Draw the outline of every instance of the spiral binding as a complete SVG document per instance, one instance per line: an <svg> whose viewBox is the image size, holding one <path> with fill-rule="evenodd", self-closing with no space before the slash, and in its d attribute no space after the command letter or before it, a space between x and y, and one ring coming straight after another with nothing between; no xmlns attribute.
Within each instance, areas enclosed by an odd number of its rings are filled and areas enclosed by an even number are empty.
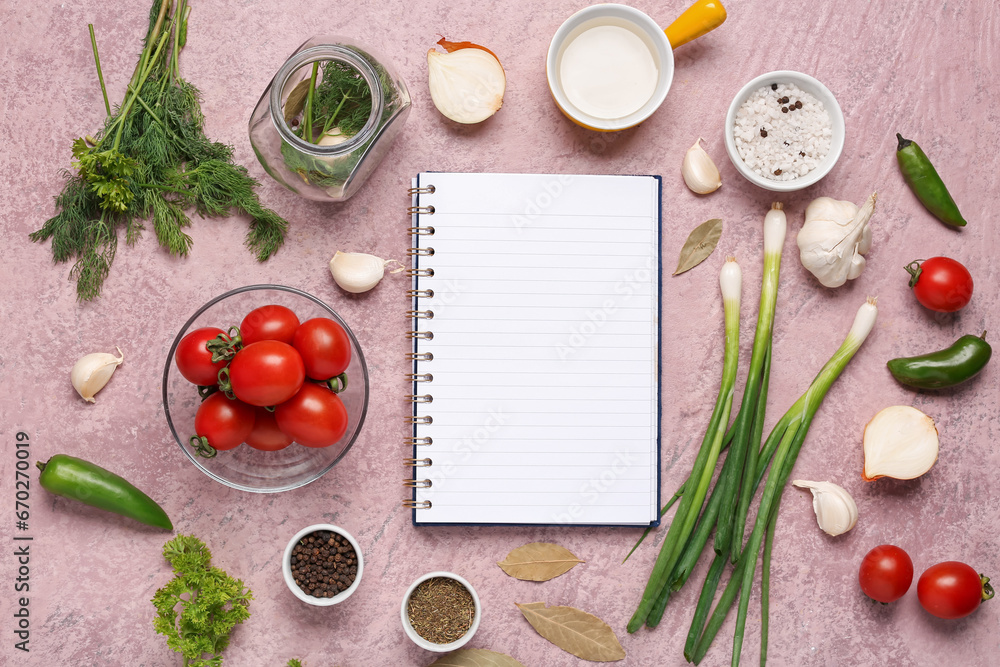
<svg viewBox="0 0 1000 667"><path fill-rule="evenodd" d="M405 272L413 279L434 277L434 269L420 266L420 258L431 257L436 253L432 246L418 247L422 244L416 238L433 236L435 232L434 226L418 224L419 215L435 215L434 205L420 205L418 195L435 193L436 188L432 185L408 188L408 194L413 200L407 211L417 225L409 228L408 233L415 239L415 246L407 249L407 256L414 258L414 266ZM430 299L434 297L434 290L429 288L418 289L415 285L405 293L414 305L404 315L414 323L413 330L406 333L407 338L414 341L421 340L433 340L433 332L420 330L419 322L433 319L434 311L428 307L421 308L420 299ZM416 404L428 404L434 401L430 393L412 393L405 395L405 400L414 406L414 413L406 418L405 422L411 426L433 424L433 418L429 415L417 415ZM431 352L418 352L414 350L407 354L407 360L414 364L414 371L405 375L408 383L432 383L433 375L427 372L416 372L418 362L430 362L434 358ZM414 434L404 439L404 445L413 448L432 445L433 439L429 436L418 437ZM403 459L404 466L415 468L429 468L433 463L431 458L419 458L415 456ZM404 479L403 486L410 489L424 489L432 486L431 479L417 479L415 474L413 479ZM403 506L410 509L430 509L432 504L430 500L419 501L415 498L403 500Z"/></svg>
<svg viewBox="0 0 1000 667"><path fill-rule="evenodd" d="M432 464L432 459L428 458L419 459L415 458L405 458L404 461L404 466L409 467L430 467Z"/></svg>
<svg viewBox="0 0 1000 667"><path fill-rule="evenodd" d="M430 509L432 506L432 502L428 500L422 501L417 501L409 499L405 499L402 503L403 507L409 509Z"/></svg>

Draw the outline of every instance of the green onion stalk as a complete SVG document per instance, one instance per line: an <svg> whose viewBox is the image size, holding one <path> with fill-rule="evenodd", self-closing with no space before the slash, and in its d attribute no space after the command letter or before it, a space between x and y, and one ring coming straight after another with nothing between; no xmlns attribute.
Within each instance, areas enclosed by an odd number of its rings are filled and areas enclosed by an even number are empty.
<svg viewBox="0 0 1000 667"><path fill-rule="evenodd" d="M765 534L776 517L778 503L814 417L831 386L848 364L873 329L877 314L876 300L870 296L858 311L849 333L839 348L823 367L806 391L777 423L764 445L764 451L777 444L760 502L752 532L733 573L694 651L685 657L697 664L703 659L711 643L721 627L730 608L738 595L740 599L731 662L734 666L739 664L751 588L758 557ZM764 598L769 594L765 583ZM762 580L769 583L769 576Z"/></svg>
<svg viewBox="0 0 1000 667"><path fill-rule="evenodd" d="M760 429L755 441L751 442L751 432L754 426L763 424L765 402L758 411L761 384L768 379L762 376L765 358L770 352L783 246L786 237L787 225L782 203L774 201L764 220L764 266L758 316L749 369L739 414L734 425L734 437L721 480L723 501L720 507L714 546L716 553L722 553L731 548L731 562L736 563L742 545L747 513L752 494L752 480L755 474L760 442Z"/></svg>
<svg viewBox="0 0 1000 667"><path fill-rule="evenodd" d="M725 326L725 347L722 379L715 406L700 449L687 482L676 513L665 538L639 605L627 627L629 633L635 633L647 620L659 596L667 585L669 577L682 554L700 513L718 461L730 417L738 365L739 345L739 323L742 287L742 273L734 257L728 257L720 273L720 286L724 302Z"/></svg>

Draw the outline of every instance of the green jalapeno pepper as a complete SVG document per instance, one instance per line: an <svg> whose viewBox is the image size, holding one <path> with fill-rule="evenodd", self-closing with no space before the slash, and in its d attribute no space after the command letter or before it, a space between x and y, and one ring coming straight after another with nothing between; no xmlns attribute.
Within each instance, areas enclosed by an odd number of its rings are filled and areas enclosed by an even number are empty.
<svg viewBox="0 0 1000 667"><path fill-rule="evenodd" d="M967 223L931 162L916 143L903 137L898 133L897 161L905 180L920 201L937 219L951 226L964 227Z"/></svg>
<svg viewBox="0 0 1000 667"><path fill-rule="evenodd" d="M172 523L162 508L144 493L119 476L88 461L58 453L44 463L40 462L35 463L41 471L39 481L42 487L57 495L77 500L91 506L135 519L145 524L173 531Z"/></svg>
<svg viewBox="0 0 1000 667"><path fill-rule="evenodd" d="M980 372L990 360L992 352L991 346L985 342L985 331L982 336L966 335L958 339L953 345L946 349L919 356L898 358L888 361L887 365L892 375L903 384L917 388L934 389L950 387L969 380Z"/></svg>

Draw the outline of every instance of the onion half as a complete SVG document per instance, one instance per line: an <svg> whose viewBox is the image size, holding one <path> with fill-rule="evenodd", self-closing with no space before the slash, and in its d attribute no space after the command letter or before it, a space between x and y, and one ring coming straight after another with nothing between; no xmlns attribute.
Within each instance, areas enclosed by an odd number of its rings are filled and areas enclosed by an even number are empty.
<svg viewBox="0 0 1000 667"><path fill-rule="evenodd" d="M474 124L484 121L501 108L506 85L505 72L497 57L489 49L470 42L450 42L442 38L438 43L446 52L430 49L427 55L430 93L435 106L447 118L462 124Z"/></svg>

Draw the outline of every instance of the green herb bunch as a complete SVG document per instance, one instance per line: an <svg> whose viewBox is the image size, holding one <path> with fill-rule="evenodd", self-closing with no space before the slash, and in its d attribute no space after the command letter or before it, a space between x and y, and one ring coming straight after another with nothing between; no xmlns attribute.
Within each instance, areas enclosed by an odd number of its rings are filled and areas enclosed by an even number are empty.
<svg viewBox="0 0 1000 667"><path fill-rule="evenodd" d="M310 144L319 144L325 136L341 137L346 141L363 130L372 112L373 94L367 80L352 65L334 60L313 62L310 76L295 86L286 101L283 114L285 121L299 138ZM304 153L285 141L280 149L286 166L300 176L304 183L326 188L339 188L345 184L366 152L369 142L343 155L318 158ZM388 72L365 53L358 53L371 62L378 77L383 97L380 123L384 123L398 108L398 99Z"/></svg>
<svg viewBox="0 0 1000 667"><path fill-rule="evenodd" d="M109 103L91 25L92 45L108 116L101 131L73 141L73 171L66 171L67 183L55 200L58 213L29 236L33 242L51 240L54 261L63 262L76 258L70 276L76 280L78 298L83 301L98 297L117 250L119 230L124 229L126 242L131 246L140 236L146 220L151 220L159 244L175 255L184 256L189 252L193 239L183 230L191 224L186 212L193 209L202 216L217 217L240 211L252 219L244 244L263 262L281 247L289 224L273 211L262 207L254 189L258 183L244 167L232 163L232 147L206 138L199 91L180 76L178 57L187 39L188 0L154 0L144 47L121 104L113 112Z"/></svg>
<svg viewBox="0 0 1000 667"><path fill-rule="evenodd" d="M163 554L175 570L175 578L155 593L152 601L158 612L153 624L157 633L167 636L167 645L173 650L182 654L184 667L217 667L222 665L222 654L230 642L229 636L235 626L250 618L249 603L253 595L240 580L232 578L220 569L211 566L211 554L206 545L194 536L179 535L164 545Z"/></svg>

